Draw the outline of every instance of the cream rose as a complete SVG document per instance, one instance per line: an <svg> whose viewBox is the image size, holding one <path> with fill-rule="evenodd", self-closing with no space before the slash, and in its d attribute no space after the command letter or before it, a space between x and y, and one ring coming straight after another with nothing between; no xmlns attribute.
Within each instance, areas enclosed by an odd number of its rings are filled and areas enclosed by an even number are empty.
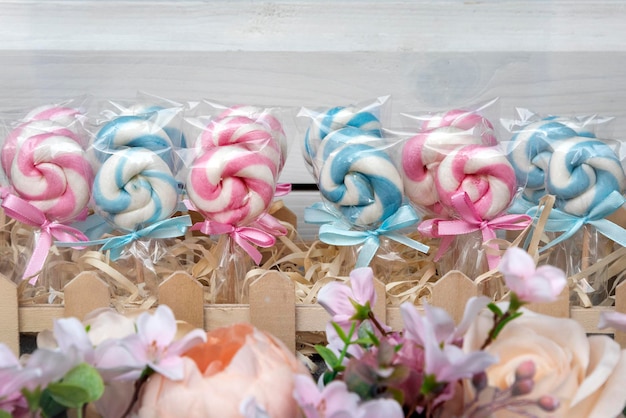
<svg viewBox="0 0 626 418"><path fill-rule="evenodd" d="M620 349L619 345L607 336L587 336L581 325L571 319L551 317L524 310L524 314L506 325L496 340L487 347L488 352L499 357L499 361L487 369L489 385L502 389L509 387L515 381L515 370L523 361L532 360L536 367L533 391L526 396L530 399L537 399L543 395L551 395L557 398L561 405L557 411L547 414L537 409L538 416L577 418L606 418L619 416L626 403L626 351ZM483 311L468 330L463 347L468 350L477 350L482 345L493 322L491 312ZM498 418L506 415L496 414Z"/></svg>

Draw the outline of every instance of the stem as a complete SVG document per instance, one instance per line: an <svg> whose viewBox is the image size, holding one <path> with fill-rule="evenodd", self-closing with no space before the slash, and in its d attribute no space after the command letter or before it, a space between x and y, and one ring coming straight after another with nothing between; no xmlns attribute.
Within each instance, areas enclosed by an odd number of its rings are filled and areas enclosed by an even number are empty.
<svg viewBox="0 0 626 418"><path fill-rule="evenodd" d="M130 413L138 400L141 388L148 378L152 373L147 373L143 372L140 379L135 382L135 387L132 399L126 410L122 416L125 417L130 415Z"/></svg>
<svg viewBox="0 0 626 418"><path fill-rule="evenodd" d="M370 320L383 336L388 336L389 333L385 330L377 319L372 311L370 311L368 315L368 319L370 319Z"/></svg>

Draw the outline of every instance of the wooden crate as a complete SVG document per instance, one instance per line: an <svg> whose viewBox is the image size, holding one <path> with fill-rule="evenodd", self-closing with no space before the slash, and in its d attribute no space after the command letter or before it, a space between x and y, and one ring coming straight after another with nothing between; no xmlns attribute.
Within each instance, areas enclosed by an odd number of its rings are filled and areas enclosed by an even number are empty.
<svg viewBox="0 0 626 418"><path fill-rule="evenodd" d="M249 304L203 304L203 290L200 284L184 272L174 273L159 286L159 302L172 307L177 318L208 330L239 322L248 322L275 335L295 351L298 332L323 332L330 316L318 304L295 304L294 299L294 283L278 271L270 271L250 285ZM0 315L3 319L0 323L0 342L6 343L17 353L19 349L19 333L35 333L51 328L55 319L70 316L82 317L93 309L110 306L109 286L92 272L83 272L65 286L65 305L18 306L17 285L4 278L0 278ZM569 305L569 290L565 290L557 302L532 306L533 310L554 316L565 317L569 316L580 323L588 333L613 334L612 330L598 330L597 325L601 311L615 310L626 313L626 287L622 282L616 290L616 307L577 307ZM479 287L463 273L452 271L435 283L432 292L432 304L446 309L458 322L462 316L465 302L471 297L479 294ZM394 329L402 329L402 322L399 307L385 305L385 289L383 283L377 282L378 302L374 309L378 317ZM622 347L626 347L626 335L618 332L615 337Z"/></svg>

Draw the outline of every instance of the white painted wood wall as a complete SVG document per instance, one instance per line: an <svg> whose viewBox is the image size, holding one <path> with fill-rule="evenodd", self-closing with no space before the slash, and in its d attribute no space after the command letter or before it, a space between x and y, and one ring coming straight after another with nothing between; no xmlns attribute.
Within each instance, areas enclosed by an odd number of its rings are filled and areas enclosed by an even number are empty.
<svg viewBox="0 0 626 418"><path fill-rule="evenodd" d="M617 117L611 125L615 138L626 138L626 3L620 0L586 1L356 1L311 0L286 2L250 1L200 1L0 0L0 110L30 107L88 93L99 99L132 99L138 90L178 100L209 98L217 101L313 107L355 103L382 95L392 95L392 124L399 126L399 112L445 109L498 98L502 117L514 117L514 107L525 107L545 114L598 114ZM297 183L313 182L300 157L300 136L293 136L291 151L282 180ZM303 207L319 199L316 192L289 195L287 204L301 215ZM311 235L315 228L300 228Z"/></svg>

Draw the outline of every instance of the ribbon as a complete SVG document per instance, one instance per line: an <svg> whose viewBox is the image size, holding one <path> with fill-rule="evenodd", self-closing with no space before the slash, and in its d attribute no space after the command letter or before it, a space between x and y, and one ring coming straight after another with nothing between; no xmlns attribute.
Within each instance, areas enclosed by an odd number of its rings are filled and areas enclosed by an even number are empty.
<svg viewBox="0 0 626 418"><path fill-rule="evenodd" d="M544 231L553 232L564 232L541 249L540 253L564 241L572 236L581 228L585 225L590 225L595 226L596 230L623 247L626 247L626 230L620 226L604 218L620 208L626 201L626 199L617 191L613 191L586 215L582 216L573 215L553 208L549 215ZM530 215L537 215L540 211L538 207L533 207L527 213Z"/></svg>
<svg viewBox="0 0 626 418"><path fill-rule="evenodd" d="M191 219L189 215L185 215L160 221L142 229L136 230L124 235L83 242L80 244L85 246L98 245L103 245L100 249L102 251L110 250L110 258L114 261L120 257L125 246L137 240L146 238L157 239L174 238L185 234L188 227L191 226ZM72 246L65 242L56 242L56 246Z"/></svg>
<svg viewBox="0 0 626 418"><path fill-rule="evenodd" d="M383 236L424 253L428 253L429 247L419 242L409 238L396 231L413 225L420 220L413 207L404 204L392 215L385 219L376 230L354 230L344 223L331 212L327 210L323 204L316 204L305 210L305 220L310 223L322 223L319 232L319 237L321 241L331 245L349 246L362 244L355 266L356 268L368 266L376 253L380 246L380 237ZM331 222L322 222L327 220Z"/></svg>
<svg viewBox="0 0 626 418"><path fill-rule="evenodd" d="M496 238L495 230L522 230L528 226L532 220L530 216L526 214L519 214L503 215L490 220L483 219L478 213L473 203L466 192L459 192L452 196L452 206L461 219L450 219L440 218L430 219L422 222L418 227L419 232L428 237L435 238L442 238L441 243L434 259L435 261L439 260L452 243L454 237L478 231L482 232L483 243ZM487 254L487 259L490 270L496 267L499 260L498 255Z"/></svg>
<svg viewBox="0 0 626 418"><path fill-rule="evenodd" d="M323 202L317 202L312 205L305 208L304 215L304 219L306 223L319 225L328 224L340 224L345 225L346 229L350 228L350 224L345 221L341 214L328 207Z"/></svg>
<svg viewBox="0 0 626 418"><path fill-rule="evenodd" d="M276 185L276 187L274 195L276 197L280 197L288 195L292 190L292 185L289 183L280 183Z"/></svg>
<svg viewBox="0 0 626 418"><path fill-rule="evenodd" d="M276 241L275 236L268 232L259 228L252 226L238 226L216 222L210 220L206 220L195 224L191 227L191 230L200 231L207 235L218 235L227 234L242 248L246 251L257 264L261 263L262 255L253 244L266 248L274 245Z"/></svg>
<svg viewBox="0 0 626 418"><path fill-rule="evenodd" d="M22 279L30 277L29 284L35 284L38 278L38 274L41 270L46 260L51 246L53 238L68 242L70 246L84 246L88 238L79 230L70 226L54 221L49 221L43 212L28 202L12 194L7 193L3 190L2 194L3 200L1 205L7 215L16 220L30 226L38 228L38 236L35 241L33 252L24 272Z"/></svg>

